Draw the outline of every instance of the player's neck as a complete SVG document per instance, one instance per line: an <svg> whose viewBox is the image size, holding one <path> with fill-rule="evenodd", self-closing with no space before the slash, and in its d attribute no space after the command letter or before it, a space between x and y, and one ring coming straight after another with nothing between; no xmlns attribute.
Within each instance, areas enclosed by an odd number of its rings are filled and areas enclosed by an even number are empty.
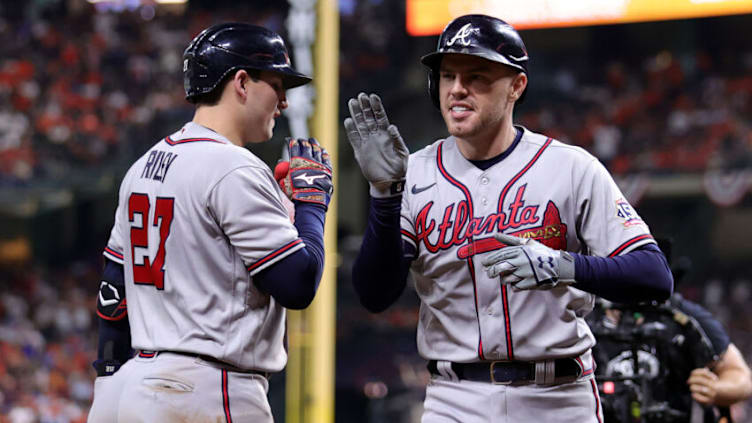
<svg viewBox="0 0 752 423"><path fill-rule="evenodd" d="M217 106L202 106L197 108L193 118L193 122L215 131L228 139L234 144L240 146L244 145L242 136L235 123L231 114L221 107Z"/></svg>
<svg viewBox="0 0 752 423"><path fill-rule="evenodd" d="M491 134L479 134L478 136L465 138L455 137L459 149L464 158L470 160L484 160L498 156L509 148L513 143L516 137L516 131L510 119L501 125L501 129Z"/></svg>

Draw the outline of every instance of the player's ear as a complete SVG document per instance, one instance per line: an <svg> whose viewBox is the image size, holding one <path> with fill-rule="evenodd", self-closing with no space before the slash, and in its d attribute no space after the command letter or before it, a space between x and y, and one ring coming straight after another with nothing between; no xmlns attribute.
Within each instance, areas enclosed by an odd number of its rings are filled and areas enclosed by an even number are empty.
<svg viewBox="0 0 752 423"><path fill-rule="evenodd" d="M235 94L244 100L247 98L249 86L251 79L246 70L241 69L235 72L230 83Z"/></svg>
<svg viewBox="0 0 752 423"><path fill-rule="evenodd" d="M528 80L526 74L519 71L512 79L512 89L510 93L510 100L514 102L520 98L525 89L527 85Z"/></svg>

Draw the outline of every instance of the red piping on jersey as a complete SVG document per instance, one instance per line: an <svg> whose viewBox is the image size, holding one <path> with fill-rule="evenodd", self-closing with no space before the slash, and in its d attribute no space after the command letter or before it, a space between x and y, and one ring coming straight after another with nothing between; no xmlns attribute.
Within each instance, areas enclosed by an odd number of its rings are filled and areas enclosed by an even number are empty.
<svg viewBox="0 0 752 423"><path fill-rule="evenodd" d="M276 250L264 257L259 260L254 264L246 268L249 273L250 272L262 265L277 257L287 251L291 248L303 242L301 239L296 239L288 244Z"/></svg>
<svg viewBox="0 0 752 423"><path fill-rule="evenodd" d="M442 156L443 158L443 141L438 145L437 152L437 165L440 172L447 181L462 191L466 199L468 208L468 216L470 219L474 216L472 198L468 189L460 182L452 177L447 171L443 165ZM481 360L485 360L483 353L478 305L476 279L474 269L473 258L471 256L467 258L467 262L473 286L476 315L478 322L479 333L478 350L479 357ZM473 242L472 234L468 234L467 240L468 244Z"/></svg>
<svg viewBox="0 0 752 423"><path fill-rule="evenodd" d="M626 249L632 245L640 241L647 239L654 239L650 234L642 234L631 239L627 241L617 248L611 253L607 257L613 257L619 254Z"/></svg>
<svg viewBox="0 0 752 423"><path fill-rule="evenodd" d="M498 213L503 211L503 202L505 197L509 190L517 181L523 175L527 172L538 159L542 154L545 149L552 143L552 139L548 138L544 144L526 166L511 179L506 185L502 191L499 200L497 208Z"/></svg>
<svg viewBox="0 0 752 423"><path fill-rule="evenodd" d="M598 392L594 378L591 378L590 381L591 387L595 401L595 414L597 419L599 423L603 423L602 422L600 415L600 402Z"/></svg>
<svg viewBox="0 0 752 423"><path fill-rule="evenodd" d="M105 247L104 252L109 254L121 260L123 260L124 257L122 253L119 253L112 249L108 247Z"/></svg>
<svg viewBox="0 0 752 423"><path fill-rule="evenodd" d="M497 212L502 212L504 200L511 187L530 169L552 142L552 138L548 138L547 140L525 167L516 174L511 180L507 182L500 195L497 208ZM511 320L508 302L508 294L507 285L501 284L502 303L505 321L507 351L508 359L514 360L513 342L511 326Z"/></svg>
<svg viewBox="0 0 752 423"><path fill-rule="evenodd" d="M157 353L154 351L140 351L139 353L139 357L146 358L153 358Z"/></svg>
<svg viewBox="0 0 752 423"><path fill-rule="evenodd" d="M502 301L505 323L505 331L507 348L507 352L508 360L514 360L514 353L512 343L511 319L510 317L508 301L508 292L506 284L501 284Z"/></svg>
<svg viewBox="0 0 752 423"><path fill-rule="evenodd" d="M220 143L224 144L225 142L218 140L210 138L189 138L178 140L172 140L168 135L165 139L166 143L172 146L185 143L194 142L209 142Z"/></svg>
<svg viewBox="0 0 752 423"><path fill-rule="evenodd" d="M228 374L227 370L222 369L222 394L223 404L226 421L228 423L232 423L232 419L231 417L229 400L228 379Z"/></svg>
<svg viewBox="0 0 752 423"><path fill-rule="evenodd" d="M587 376L593 373L593 369L592 367L586 370L585 371L585 366L583 362L580 357L576 357L575 359L583 370L583 374L582 372L581 377L583 376Z"/></svg>

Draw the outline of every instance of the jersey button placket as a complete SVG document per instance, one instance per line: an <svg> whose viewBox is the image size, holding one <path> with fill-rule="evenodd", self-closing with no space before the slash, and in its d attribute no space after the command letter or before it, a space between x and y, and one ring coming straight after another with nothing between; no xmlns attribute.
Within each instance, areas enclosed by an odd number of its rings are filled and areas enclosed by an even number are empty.
<svg viewBox="0 0 752 423"><path fill-rule="evenodd" d="M485 211L488 207L489 202L487 196L487 186L489 183L489 178L484 174L482 174L479 179L480 185L480 191L482 195L480 199L481 207Z"/></svg>

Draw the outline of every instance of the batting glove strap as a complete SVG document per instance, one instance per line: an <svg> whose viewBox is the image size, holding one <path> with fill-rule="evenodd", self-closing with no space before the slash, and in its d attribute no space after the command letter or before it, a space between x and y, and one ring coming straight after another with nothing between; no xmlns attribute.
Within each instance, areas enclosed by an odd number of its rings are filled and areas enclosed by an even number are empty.
<svg viewBox="0 0 752 423"><path fill-rule="evenodd" d="M370 187L369 192L370 196L374 198L389 198L399 196L401 196L404 190L405 186L405 179L395 181L379 183L369 183Z"/></svg>
<svg viewBox="0 0 752 423"><path fill-rule="evenodd" d="M575 258L569 252L563 251L559 251L560 258L559 259L559 282L561 283L572 284L576 282L575 277Z"/></svg>

